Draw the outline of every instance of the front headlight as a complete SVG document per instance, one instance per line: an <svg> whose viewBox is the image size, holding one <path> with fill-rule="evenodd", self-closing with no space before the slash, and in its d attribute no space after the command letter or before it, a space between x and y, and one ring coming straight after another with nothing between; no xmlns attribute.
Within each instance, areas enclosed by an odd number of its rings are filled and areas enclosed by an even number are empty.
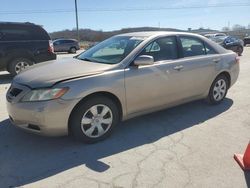
<svg viewBox="0 0 250 188"><path fill-rule="evenodd" d="M68 90L68 88L54 88L50 89L46 88L48 89L36 89L32 90L23 97L21 101L23 102L38 101L42 101L55 99L59 98L65 94Z"/></svg>

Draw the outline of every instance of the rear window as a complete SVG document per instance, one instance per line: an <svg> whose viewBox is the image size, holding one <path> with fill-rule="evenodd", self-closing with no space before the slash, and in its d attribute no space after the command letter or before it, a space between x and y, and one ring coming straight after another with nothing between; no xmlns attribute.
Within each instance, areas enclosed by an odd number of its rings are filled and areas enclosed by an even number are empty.
<svg viewBox="0 0 250 188"><path fill-rule="evenodd" d="M34 25L2 25L0 29L0 39L3 41L13 41L32 40L50 40L50 38L46 31L42 28L38 26Z"/></svg>

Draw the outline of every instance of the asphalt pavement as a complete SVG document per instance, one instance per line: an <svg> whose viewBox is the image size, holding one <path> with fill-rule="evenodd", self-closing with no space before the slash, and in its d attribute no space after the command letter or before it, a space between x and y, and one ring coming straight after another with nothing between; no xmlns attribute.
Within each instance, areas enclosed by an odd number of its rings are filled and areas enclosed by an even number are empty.
<svg viewBox="0 0 250 188"><path fill-rule="evenodd" d="M74 187L98 188L113 187L141 187L145 188L152 187L226 187L239 188L250 187L250 174L243 172L233 158L233 153L243 153L250 139L250 47L246 47L240 62L241 70L237 83L230 89L224 102L216 106L211 106L202 101L197 101L129 120L120 124L112 136L106 140L95 144L88 145L77 142L68 137L50 138L30 134L16 128L9 123L5 105L5 94L12 78L5 72L0 72L0 187ZM58 58L70 57L68 54L60 54Z"/></svg>

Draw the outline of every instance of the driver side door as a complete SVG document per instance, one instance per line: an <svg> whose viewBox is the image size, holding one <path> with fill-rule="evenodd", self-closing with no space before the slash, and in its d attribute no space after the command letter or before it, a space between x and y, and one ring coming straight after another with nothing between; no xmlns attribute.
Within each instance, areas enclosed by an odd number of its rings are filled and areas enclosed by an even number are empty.
<svg viewBox="0 0 250 188"><path fill-rule="evenodd" d="M174 69L178 64L178 58L177 41L175 36L166 37L160 38L148 45L139 55L148 55L153 56L155 61L153 65L138 66L134 66L133 63L127 68L125 70L125 82L127 105L127 109L128 115L139 112L150 110L155 108L159 108L169 103L176 101L179 97L178 95L180 87L175 81L176 74L179 71L168 71Z"/></svg>

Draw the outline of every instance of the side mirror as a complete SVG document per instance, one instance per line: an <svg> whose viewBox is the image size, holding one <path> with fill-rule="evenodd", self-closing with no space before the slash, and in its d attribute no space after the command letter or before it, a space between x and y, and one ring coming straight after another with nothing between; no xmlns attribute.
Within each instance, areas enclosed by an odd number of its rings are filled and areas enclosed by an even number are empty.
<svg viewBox="0 0 250 188"><path fill-rule="evenodd" d="M138 57L134 60L134 65L138 66L149 65L153 65L154 63L154 58L151 56L146 55L142 55Z"/></svg>

